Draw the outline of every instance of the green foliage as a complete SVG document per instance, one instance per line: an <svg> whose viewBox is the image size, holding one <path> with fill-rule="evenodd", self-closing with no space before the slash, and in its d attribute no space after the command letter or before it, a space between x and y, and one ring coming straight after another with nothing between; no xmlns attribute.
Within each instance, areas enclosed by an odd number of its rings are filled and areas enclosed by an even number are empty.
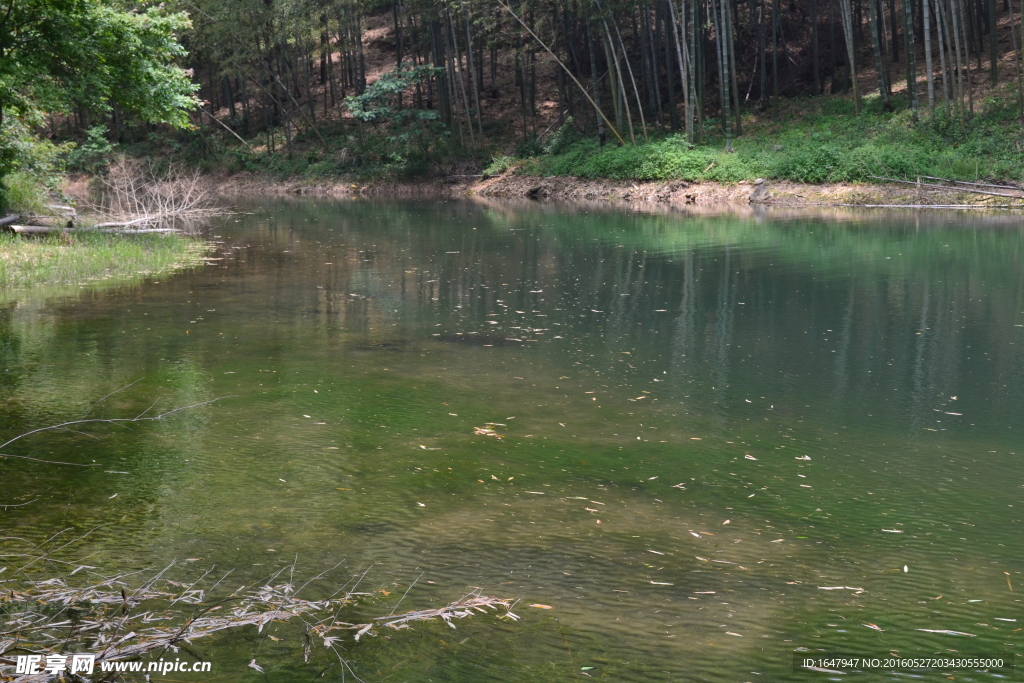
<svg viewBox="0 0 1024 683"><path fill-rule="evenodd" d="M828 144L799 148L787 154L780 155L772 167L771 177L816 184L846 180L851 176L849 160L838 147Z"/></svg>
<svg viewBox="0 0 1024 683"><path fill-rule="evenodd" d="M49 171L40 168L32 152L48 145L34 138L30 131L41 122L43 113L65 111L73 102L95 113L106 113L114 103L148 121L183 127L189 125L188 113L198 105L189 73L174 63L186 54L175 35L191 26L186 14L167 12L162 5L132 12L104 0L0 0L0 127L0 187L9 186L2 180L16 169L44 181ZM92 153L100 148L97 134L86 141ZM85 152L80 159L91 165L97 162ZM0 204L11 201L0 195Z"/></svg>
<svg viewBox="0 0 1024 683"><path fill-rule="evenodd" d="M485 178L498 176L505 173L516 165L516 158L506 155L493 158L491 163L483 170L482 174Z"/></svg>
<svg viewBox="0 0 1024 683"><path fill-rule="evenodd" d="M435 120L440 116L436 110L406 108L396 109L398 96L407 89L428 79L444 73L444 68L421 65L387 72L383 74L361 94L347 97L344 102L353 117L361 121L396 123L423 122Z"/></svg>
<svg viewBox="0 0 1024 683"><path fill-rule="evenodd" d="M919 174L973 180L980 177L1022 181L1024 130L1016 120L1018 113L1013 102L994 99L962 129L958 119L940 112L915 123L905 104L894 98L898 108L895 114L867 110L859 117L854 116L848 99L837 97L779 104L771 119L744 124L747 134L734 140L735 154L724 153L721 138L713 137L694 147L679 135L669 135L636 145L600 147L593 137L573 142L556 153L536 156L543 174L644 181L672 179L731 182L759 177L808 183L873 182L871 176L913 179ZM716 131L715 121L706 121L708 131Z"/></svg>
<svg viewBox="0 0 1024 683"><path fill-rule="evenodd" d="M82 144L78 145L67 154L67 165L70 170L97 173L103 170L106 166L108 158L115 147L107 139L107 129L105 125L100 125L87 129L86 134L86 139Z"/></svg>
<svg viewBox="0 0 1024 683"><path fill-rule="evenodd" d="M0 207L0 214L5 214L9 211L34 214L43 213L47 198L47 188L38 178L26 172L16 171L3 178L3 194L5 206Z"/></svg>
<svg viewBox="0 0 1024 683"><path fill-rule="evenodd" d="M515 151L515 156L519 158L526 158L538 156L544 153L545 151L544 147L537 138L530 138L518 144Z"/></svg>
<svg viewBox="0 0 1024 683"><path fill-rule="evenodd" d="M642 145L612 146L599 147L595 140L590 139L571 145L566 153L555 157L545 164L546 171L553 175L574 175L589 178L606 178L630 180L700 179L717 157L716 153L710 149L695 148L679 136L671 136Z"/></svg>
<svg viewBox="0 0 1024 683"><path fill-rule="evenodd" d="M7 117L0 126L0 157L6 160L7 175L0 175L0 213L11 211L37 213L45 201L46 194L56 190L64 169L63 156L75 146L71 143L56 144L47 139L35 137L24 120L20 118Z"/></svg>
<svg viewBox="0 0 1024 683"><path fill-rule="evenodd" d="M544 150L548 154L556 155L564 152L574 143L580 140L582 136L576 129L573 117L569 115L565 121L549 138Z"/></svg>
<svg viewBox="0 0 1024 683"><path fill-rule="evenodd" d="M146 121L188 126L188 112L198 104L194 94L198 86L192 83L188 73L173 62L186 54L175 35L192 25L184 13L168 13L160 6L138 11L127 11L99 0L0 0L0 11L6 15L0 34L0 107L21 114L37 109L62 110L72 101L99 113L109 111L112 102L136 112Z"/></svg>

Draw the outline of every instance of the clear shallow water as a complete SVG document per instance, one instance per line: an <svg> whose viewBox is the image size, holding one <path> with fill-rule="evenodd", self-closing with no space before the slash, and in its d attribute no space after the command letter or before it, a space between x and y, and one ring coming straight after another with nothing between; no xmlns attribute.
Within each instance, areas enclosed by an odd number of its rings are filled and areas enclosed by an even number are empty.
<svg viewBox="0 0 1024 683"><path fill-rule="evenodd" d="M635 681L825 681L829 674L792 673L792 652L799 647L865 654L1020 652L1024 428L1024 231L975 216L847 214L826 217L653 215L550 204L305 202L259 204L216 229L221 249L204 269L128 289L88 293L79 299L0 309L0 442L23 431L79 417L108 392L141 380L95 407L93 415L118 418L228 396L159 423L81 434L51 433L19 441L4 452L102 466L71 468L4 459L4 504L37 501L2 513L4 535L39 540L62 528L89 535L71 549L111 572L198 558L182 572L234 566L243 583L297 560L310 575L335 565L338 584L373 565L366 581L388 591L366 614L385 614L419 574L401 609L435 606L478 586L491 595L522 598L515 625L484 616L458 624L458 631L428 624L349 647L355 671L366 681L557 681L593 677ZM201 646L224 681L258 677L246 664L258 641L238 638ZM260 655L275 681L314 677L287 639ZM974 638L924 633L918 628L968 631ZM993 680L993 674L955 673L960 680ZM503 439L473 432L492 427Z"/></svg>

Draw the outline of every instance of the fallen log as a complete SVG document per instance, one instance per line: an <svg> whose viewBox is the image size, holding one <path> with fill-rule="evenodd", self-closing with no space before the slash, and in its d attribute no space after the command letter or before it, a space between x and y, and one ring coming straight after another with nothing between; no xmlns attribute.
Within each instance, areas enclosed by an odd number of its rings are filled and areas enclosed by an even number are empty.
<svg viewBox="0 0 1024 683"><path fill-rule="evenodd" d="M18 214L14 214L1 218L0 219L0 226L5 226L10 224L20 219L22 217Z"/></svg>
<svg viewBox="0 0 1024 683"><path fill-rule="evenodd" d="M1009 190L1019 190L1024 191L1024 187L1018 185L1008 184L1000 185L988 183L982 183L967 181L949 179L922 175L921 178L955 184L961 184L982 187L987 187L1004 189Z"/></svg>
<svg viewBox="0 0 1024 683"><path fill-rule="evenodd" d="M97 232L107 234L122 234L129 235L138 234L169 233L178 232L172 228L125 229L111 228L104 229L88 228L81 228L76 232ZM76 231L72 228L31 225L10 225L10 230L17 234L34 234L67 233Z"/></svg>
<svg viewBox="0 0 1024 683"><path fill-rule="evenodd" d="M148 229L102 229L97 232L108 234L123 234L127 235L140 234L165 233L170 233L177 232L177 230L170 228L150 228Z"/></svg>
<svg viewBox="0 0 1024 683"><path fill-rule="evenodd" d="M1016 199L1024 199L1024 196L973 189L953 186L919 182L869 175L869 178L912 185L921 188L931 188L986 195L989 196L998 196Z"/></svg>
<svg viewBox="0 0 1024 683"><path fill-rule="evenodd" d="M124 227L149 222L153 222L172 217L168 215L157 215L153 216L145 216L131 220L126 221L101 223L91 226L95 228Z"/></svg>
<svg viewBox="0 0 1024 683"><path fill-rule="evenodd" d="M1024 204L982 205L984 204L866 204L841 203L827 206L834 206L856 208L885 208L908 209L969 209L986 210L997 209L1004 210L1024 208ZM803 204L791 204L794 206L807 206Z"/></svg>
<svg viewBox="0 0 1024 683"><path fill-rule="evenodd" d="M71 228L63 227L40 226L34 225L9 225L12 232L19 234L42 234L62 232L70 232Z"/></svg>

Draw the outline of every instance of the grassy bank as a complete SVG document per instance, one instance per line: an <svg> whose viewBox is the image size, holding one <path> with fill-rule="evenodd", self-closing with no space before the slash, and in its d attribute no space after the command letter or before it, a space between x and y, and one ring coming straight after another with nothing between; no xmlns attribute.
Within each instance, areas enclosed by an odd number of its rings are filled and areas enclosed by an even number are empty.
<svg viewBox="0 0 1024 683"><path fill-rule="evenodd" d="M320 120L317 131L295 131L291 153L267 151L267 135L253 136L246 147L222 130L182 131L171 136L155 132L140 142L115 146L117 150L137 159L155 160L158 166L171 160L219 177L241 176L254 188L262 182L293 187L350 184L383 186L437 179L488 177L512 171L526 176L552 176L625 181L672 181L732 183L762 179L820 185L827 184L877 183L871 175L912 181L922 175L961 180L1024 183L1024 127L1020 123L1014 83L1005 83L976 98L974 115L947 114L940 100L933 115L924 102L917 121L900 92L892 97L893 112L884 111L877 94L865 95L861 113L857 116L851 95L777 99L762 113L749 106L742 114L742 134L733 138L734 151L728 154L720 120L706 119L700 142L690 145L682 133L649 128L647 140L637 126L634 144L619 145L611 134L603 147L593 134L583 136L572 122L550 127L550 132L524 141L518 134L491 130L472 147L459 146L452 137L406 139L385 125L357 129L352 121Z"/></svg>
<svg viewBox="0 0 1024 683"><path fill-rule="evenodd" d="M118 235L78 232L31 238L10 234L0 234L0 300L7 299L12 291L45 286L87 285L103 281L134 282L151 275L161 275L183 268L200 265L208 249L206 242L181 235Z"/></svg>
<svg viewBox="0 0 1024 683"><path fill-rule="evenodd" d="M733 141L734 153L725 153L725 141L717 121L707 121L704 128L712 135L701 144L689 146L682 135L662 136L622 147L610 143L601 148L595 139L578 139L568 130L555 135L542 152L522 158L508 157L496 160L489 170L491 174L516 165L524 174L647 181L671 179L730 182L761 178L819 184L870 181L873 175L913 180L918 174L965 180L989 179L1016 182L1024 181L1024 129L1019 125L1017 108L1010 98L988 98L981 111L964 124L939 112L914 123L910 110L903 106L894 113L883 112L876 102L867 101L864 112L857 118L850 98L828 97L777 102L769 112L743 117L744 134Z"/></svg>
<svg viewBox="0 0 1024 683"><path fill-rule="evenodd" d="M639 129L635 132L636 144L618 145L611 134L603 148L594 135L583 137L568 123L536 141L523 142L497 137L483 140L475 150L434 149L436 160L428 164L412 149L388 150L380 135L356 136L339 124L321 126L327 146L310 133L297 135L292 155L269 153L254 140L253 151L226 139L207 136L204 149L172 150L154 141L124 148L140 157L182 157L213 173L230 175L240 172L274 181L343 182L405 181L457 174L496 175L512 169L526 175L641 181L674 180L732 182L762 178L815 184L872 182L871 175L911 180L921 175L970 180L1024 181L1024 129L1019 122L1015 94L1005 85L976 104L976 113L961 122L957 116L947 116L941 106L930 116L925 108L917 122L899 95L893 96L894 112L884 112L876 95L865 97L862 114L855 115L852 97L840 96L776 100L766 112L745 111L742 118L743 134L733 139L734 153L725 153L725 139L719 119L705 120L703 139L693 146L679 133L649 129L647 142Z"/></svg>

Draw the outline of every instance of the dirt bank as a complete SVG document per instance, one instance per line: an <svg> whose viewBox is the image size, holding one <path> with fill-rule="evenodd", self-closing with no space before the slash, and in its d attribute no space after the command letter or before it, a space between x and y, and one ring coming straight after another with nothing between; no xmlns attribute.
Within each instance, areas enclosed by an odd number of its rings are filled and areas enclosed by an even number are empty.
<svg viewBox="0 0 1024 683"><path fill-rule="evenodd" d="M210 176L216 192L223 195L272 196L350 197L356 196L375 197L418 198L428 199L466 196L472 194L472 188L478 177L459 177L411 181L379 181L365 182L337 179L321 180L301 179L288 179L280 180L248 174L239 174L230 176Z"/></svg>
<svg viewBox="0 0 1024 683"><path fill-rule="evenodd" d="M487 179L462 176L419 181L358 182L333 180L316 181L299 179L281 181L243 174L211 178L219 193L227 195L295 195L349 197L445 198L475 196L489 198L520 198L536 200L646 202L672 206L704 205L843 206L893 206L910 207L924 205L954 206L958 205L979 206L1007 204L1008 199L943 189L935 190L900 184L847 184L813 185L782 181L724 183L675 181L640 182L562 177L541 177L510 174Z"/></svg>

